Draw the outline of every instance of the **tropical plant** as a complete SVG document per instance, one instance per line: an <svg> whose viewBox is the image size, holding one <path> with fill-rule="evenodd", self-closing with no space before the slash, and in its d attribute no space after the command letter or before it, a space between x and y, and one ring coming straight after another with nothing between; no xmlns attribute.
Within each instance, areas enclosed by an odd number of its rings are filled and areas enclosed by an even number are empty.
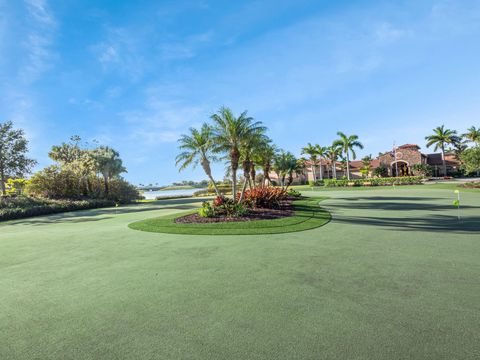
<svg viewBox="0 0 480 360"><path fill-rule="evenodd" d="M338 159L341 152L341 151L340 147L333 145L332 145L327 148L326 155L327 158L330 162L332 174L332 178L337 178L336 169L336 164Z"/></svg>
<svg viewBox="0 0 480 360"><path fill-rule="evenodd" d="M226 153L228 158L232 177L232 193L236 195L237 189L237 172L239 165L241 155L240 150L243 144L247 142L254 136L264 133L266 129L261 123L248 116L246 110L237 117L233 113L229 108L221 107L218 112L212 115L211 118L214 124L213 129L215 140L216 152Z"/></svg>
<svg viewBox="0 0 480 360"><path fill-rule="evenodd" d="M206 175L208 176L217 196L221 195L212 174L211 167L211 161L217 161L216 157L213 155L214 145L214 141L212 129L208 124L204 123L200 130L191 127L188 135L182 135L178 141L180 143L179 148L182 152L176 157L176 166L180 165L179 171L181 171L190 165L191 165L195 168L200 163Z"/></svg>
<svg viewBox="0 0 480 360"><path fill-rule="evenodd" d="M476 146L480 146L480 128L475 128L477 127L473 126L468 129L467 128L467 133L463 134L463 137L467 140L474 143Z"/></svg>
<svg viewBox="0 0 480 360"><path fill-rule="evenodd" d="M333 144L335 146L339 146L342 151L345 155L347 178L350 181L350 159L349 154L352 153L353 160L357 159L356 158L355 148L363 149L363 144L358 141L358 135L352 135L348 136L342 132L337 132L339 139L335 140Z"/></svg>
<svg viewBox="0 0 480 360"><path fill-rule="evenodd" d="M107 198L109 194L109 180L118 176L122 173L126 172L126 168L125 168L118 152L115 150L107 146L100 146L92 151L92 154L95 160L96 164L96 168L97 172L103 176L105 193Z"/></svg>
<svg viewBox="0 0 480 360"><path fill-rule="evenodd" d="M303 147L301 151L302 156L303 155L308 155L309 157L311 168L313 179L314 182L316 179L316 172L315 168L317 163L317 154L318 154L316 146L311 144L312 143L308 143L307 146Z"/></svg>
<svg viewBox="0 0 480 360"><path fill-rule="evenodd" d="M326 155L328 150L327 147L319 146L321 145L316 144L315 147L319 162L319 179L322 180L323 180L323 163L322 165L323 159Z"/></svg>
<svg viewBox="0 0 480 360"><path fill-rule="evenodd" d="M262 186L265 186L265 181L267 182L267 186L271 184L271 180L269 174L272 167L273 161L278 151L277 147L269 142L264 142L262 146L260 146L255 154L254 153L253 159L254 163L261 167L263 173L263 177Z"/></svg>
<svg viewBox="0 0 480 360"><path fill-rule="evenodd" d="M0 185L2 194L6 196L6 182L9 177L19 178L30 172L36 161L27 157L28 149L28 142L22 129L13 129L13 123L9 121L4 123L0 123Z"/></svg>
<svg viewBox="0 0 480 360"><path fill-rule="evenodd" d="M431 176L433 170L431 166L427 164L414 164L412 167L412 168L416 174L420 174L422 176Z"/></svg>
<svg viewBox="0 0 480 360"><path fill-rule="evenodd" d="M298 175L302 173L304 169L302 163L298 161L294 155L289 152L281 151L275 158L273 167L279 178L281 186L287 188L292 184L294 174ZM287 179L287 182L284 180Z"/></svg>
<svg viewBox="0 0 480 360"><path fill-rule="evenodd" d="M378 167L376 167L373 171L373 175L377 177L388 177L388 167L384 162L380 163Z"/></svg>
<svg viewBox="0 0 480 360"><path fill-rule="evenodd" d="M468 174L477 173L477 176L480 172L480 146L476 146L476 147L465 150L462 154L460 158L461 162L461 166L464 171Z"/></svg>
<svg viewBox="0 0 480 360"><path fill-rule="evenodd" d="M256 153L270 141L263 133L259 132L255 132L251 134L241 142L240 151L241 156L240 161L242 165L243 172L244 182L239 199L239 202L242 202L243 198L247 185L252 189L252 179L254 182L256 173L254 159Z"/></svg>
<svg viewBox="0 0 480 360"><path fill-rule="evenodd" d="M362 158L362 166L360 170L360 172L364 178L370 177L369 176L369 175L372 169L372 163L373 159L371 155L367 155Z"/></svg>
<svg viewBox="0 0 480 360"><path fill-rule="evenodd" d="M16 178L18 179L9 178L7 182L8 189L7 192L10 195L21 195L28 184L30 182L26 179L22 178Z"/></svg>
<svg viewBox="0 0 480 360"><path fill-rule="evenodd" d="M457 131L449 129L445 129L445 125L443 125L433 129L433 134L425 137L427 147L435 146L434 147L435 152L440 148L442 155L442 161L443 173L445 177L447 174L447 169L445 157L445 150L447 145L453 145L459 142L460 138L457 135Z"/></svg>

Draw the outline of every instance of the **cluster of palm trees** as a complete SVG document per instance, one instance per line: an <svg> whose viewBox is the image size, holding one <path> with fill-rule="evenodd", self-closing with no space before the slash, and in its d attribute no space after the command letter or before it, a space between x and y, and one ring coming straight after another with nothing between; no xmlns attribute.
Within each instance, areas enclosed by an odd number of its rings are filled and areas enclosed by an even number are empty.
<svg viewBox="0 0 480 360"><path fill-rule="evenodd" d="M253 188L255 185L257 169L261 169L263 173L262 186L271 183L270 172L274 171L278 174L282 186L288 186L293 181L293 174L299 174L302 170L302 162L297 160L294 155L277 148L266 134L266 128L260 121L256 121L245 111L238 116L234 115L231 109L222 106L218 111L210 116L210 123L205 123L199 128L190 128L189 133L181 136L179 140L180 153L176 158L176 165L182 170L189 166L195 166L200 165L212 184L217 195L221 195L216 182L212 174L211 166L212 162L225 161L227 165L227 172L232 178L232 194L240 193L238 201L241 202L247 187ZM243 184L238 192L238 175L239 170L243 171Z"/></svg>
<svg viewBox="0 0 480 360"><path fill-rule="evenodd" d="M338 137L330 146L326 147L315 144L308 143L306 147L302 148L302 155L308 155L311 167L312 174L314 179L317 179L316 169L317 163L319 166L319 171L318 178L322 181L324 177L323 170L323 161L327 160L330 164L333 178L337 178L336 167L338 160L345 164L347 176L347 179L350 180L350 153L354 161L356 158L355 148L363 149L363 144L357 139L359 139L357 135L347 135L342 132L337 132Z"/></svg>
<svg viewBox="0 0 480 360"><path fill-rule="evenodd" d="M440 150L442 154L442 160L443 174L447 176L447 169L445 155L448 147L452 147L447 150L453 150L457 157L461 157L461 155L468 147L467 143L472 142L476 147L480 146L480 129L473 126L468 129L466 133L459 135L456 130L448 129L443 125L433 129L433 134L425 137L427 147L434 146L434 151Z"/></svg>

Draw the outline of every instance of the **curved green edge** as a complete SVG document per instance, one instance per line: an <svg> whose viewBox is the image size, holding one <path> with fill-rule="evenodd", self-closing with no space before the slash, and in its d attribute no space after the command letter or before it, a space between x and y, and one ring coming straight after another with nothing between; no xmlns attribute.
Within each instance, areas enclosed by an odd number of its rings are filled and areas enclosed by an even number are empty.
<svg viewBox="0 0 480 360"><path fill-rule="evenodd" d="M307 230L323 226L331 220L331 213L319 207L319 202L327 198L325 197L318 197L293 201L294 211L294 216L279 219L269 220L260 220L245 222L234 222L199 224L178 224L173 221L179 217L193 212L191 211L183 212L160 217L143 220L132 223L128 225L131 229L149 232L176 234L215 235L244 235L267 234L273 234L295 232Z"/></svg>

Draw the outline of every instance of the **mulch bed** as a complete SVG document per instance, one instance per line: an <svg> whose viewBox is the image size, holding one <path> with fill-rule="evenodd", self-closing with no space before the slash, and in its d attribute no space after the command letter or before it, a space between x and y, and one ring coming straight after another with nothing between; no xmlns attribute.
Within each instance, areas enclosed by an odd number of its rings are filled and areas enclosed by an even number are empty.
<svg viewBox="0 0 480 360"><path fill-rule="evenodd" d="M209 218L201 217L197 213L184 216L175 219L175 223L189 224L194 223L210 223L233 222L241 222L259 220L269 220L293 216L294 212L291 199L283 202L282 203L279 209L266 209L260 208L254 209L250 209L248 214L244 216L240 217L231 217L221 216Z"/></svg>

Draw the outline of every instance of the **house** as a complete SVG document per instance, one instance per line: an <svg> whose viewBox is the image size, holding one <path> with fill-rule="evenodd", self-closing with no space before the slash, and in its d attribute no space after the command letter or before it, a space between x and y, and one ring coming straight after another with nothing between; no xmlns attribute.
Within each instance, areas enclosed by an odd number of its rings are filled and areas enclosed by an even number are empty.
<svg viewBox="0 0 480 360"><path fill-rule="evenodd" d="M394 177L399 176L412 176L416 175L413 165L420 164L430 165L433 169L433 176L443 176L442 153L425 154L420 151L420 147L415 144L405 144L397 147L393 150L382 153L375 159L371 163L371 172L383 164L387 167L388 176ZM334 172L336 172L336 178L341 178L347 175L344 163L337 162L334 169L330 161L326 159L320 159L315 165L315 179L312 170L312 163L307 160L305 173L294 177L294 184L304 183L323 178L334 178ZM454 153L447 153L445 157L447 168L447 174L451 174L459 171L459 162ZM350 162L350 172L351 178L362 178L363 176L360 170L364 167L362 160L354 160ZM270 176L272 180L278 181L276 174L272 173Z"/></svg>

